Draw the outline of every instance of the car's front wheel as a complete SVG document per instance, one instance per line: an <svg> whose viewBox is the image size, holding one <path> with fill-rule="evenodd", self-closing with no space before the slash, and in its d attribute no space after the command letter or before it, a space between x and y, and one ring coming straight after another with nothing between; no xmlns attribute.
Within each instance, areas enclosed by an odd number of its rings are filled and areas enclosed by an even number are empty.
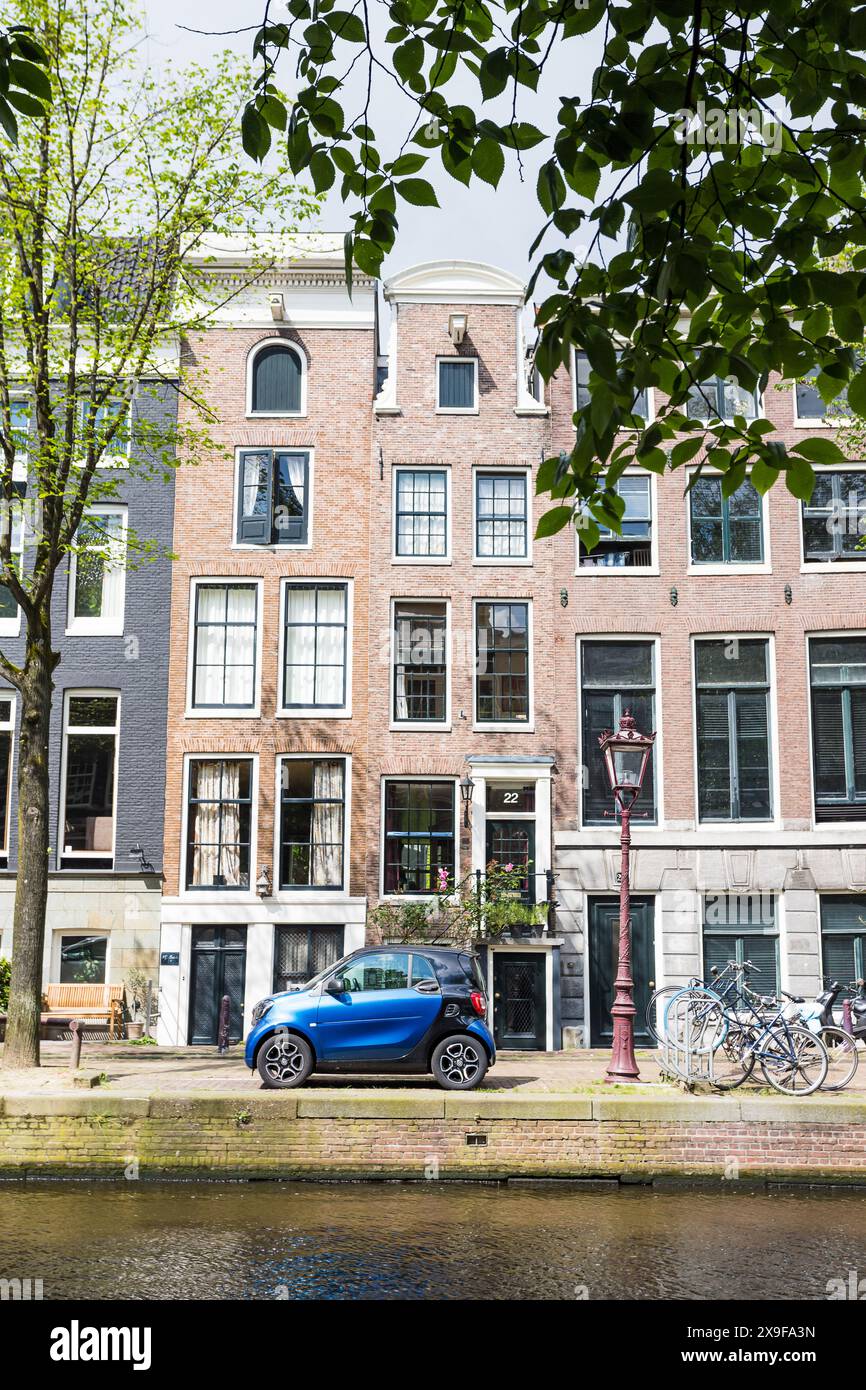
<svg viewBox="0 0 866 1390"><path fill-rule="evenodd" d="M257 1068L265 1088L289 1088L302 1085L313 1069L314 1060L312 1049L304 1039L297 1035L289 1033L276 1033L265 1040L257 1054Z"/></svg>
<svg viewBox="0 0 866 1390"><path fill-rule="evenodd" d="M431 1061L431 1070L438 1085L446 1089L469 1090L480 1084L486 1073L488 1066L487 1054L483 1045L480 1041L468 1034L458 1034L444 1039L434 1050Z"/></svg>

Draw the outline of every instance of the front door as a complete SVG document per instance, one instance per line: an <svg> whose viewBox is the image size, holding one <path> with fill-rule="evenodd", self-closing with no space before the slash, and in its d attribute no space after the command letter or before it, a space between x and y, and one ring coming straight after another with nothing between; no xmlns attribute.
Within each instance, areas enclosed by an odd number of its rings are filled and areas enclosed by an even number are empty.
<svg viewBox="0 0 866 1390"><path fill-rule="evenodd" d="M239 1042L243 1035L245 970L246 966L246 927L209 926L192 928L189 1044L217 1044L220 1002L224 995L229 996L229 1042Z"/></svg>
<svg viewBox="0 0 866 1390"><path fill-rule="evenodd" d="M591 1046L605 1047L612 1042L613 1022L610 1011L614 997L614 984L618 964L619 898L598 898L590 900L589 917L590 1033ZM634 1028L636 1045L652 1047L653 1041L647 1029L646 1012L650 996L654 988L655 963L653 899L632 898L631 903L632 968L636 1011Z"/></svg>
<svg viewBox="0 0 866 1390"><path fill-rule="evenodd" d="M494 1036L497 1047L506 1050L544 1050L546 1045L545 952L524 953L495 951L493 955L493 1014Z"/></svg>

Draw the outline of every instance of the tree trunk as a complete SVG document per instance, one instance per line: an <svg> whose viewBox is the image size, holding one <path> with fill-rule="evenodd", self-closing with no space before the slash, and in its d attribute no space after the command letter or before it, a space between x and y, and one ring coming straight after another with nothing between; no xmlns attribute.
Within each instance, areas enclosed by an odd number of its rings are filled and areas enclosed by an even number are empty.
<svg viewBox="0 0 866 1390"><path fill-rule="evenodd" d="M52 673L57 660L51 649L50 623L47 615L37 631L28 630L25 662L21 684L21 721L17 783L19 836L10 991L3 1064L7 1069L39 1066L39 1033L49 860L49 784L48 745L53 686Z"/></svg>

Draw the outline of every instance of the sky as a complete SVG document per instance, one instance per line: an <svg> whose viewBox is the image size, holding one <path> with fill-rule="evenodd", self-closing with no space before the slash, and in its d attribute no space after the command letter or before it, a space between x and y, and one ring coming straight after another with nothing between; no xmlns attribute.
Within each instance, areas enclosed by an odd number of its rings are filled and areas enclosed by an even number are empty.
<svg viewBox="0 0 866 1390"><path fill-rule="evenodd" d="M507 158L505 175L496 191L476 179L468 189L444 173L434 158L424 171L436 189L440 209L416 208L402 201L398 209L400 225L396 247L383 266L384 278L407 266L428 260L463 259L489 262L527 279L531 268L527 252L544 219L535 197L536 175L547 145L543 144L524 155L524 182L520 180L514 161ZM227 45L244 54L250 54L255 27L264 10L263 0L145 0L148 34L141 48L144 61L159 68L167 60L181 64L190 60L206 63L209 57ZM554 52L537 95L521 89L518 119L530 121L544 131L555 131L559 92L577 95L588 92L598 47L591 37L569 41L559 52ZM396 85L382 81L371 123L379 136L382 155L393 154L407 127L409 105ZM317 225L308 224L308 230L343 232L349 229L349 211L332 189ZM248 32L225 35L189 33L190 29L217 31L237 30L246 25L253 26ZM291 91L290 59L279 78L285 91ZM281 18L281 6L272 7L272 17ZM394 149L383 133L394 131ZM509 118L490 105L489 114ZM466 98L474 105L472 92L466 88ZM346 111L353 109L350 101L344 102Z"/></svg>

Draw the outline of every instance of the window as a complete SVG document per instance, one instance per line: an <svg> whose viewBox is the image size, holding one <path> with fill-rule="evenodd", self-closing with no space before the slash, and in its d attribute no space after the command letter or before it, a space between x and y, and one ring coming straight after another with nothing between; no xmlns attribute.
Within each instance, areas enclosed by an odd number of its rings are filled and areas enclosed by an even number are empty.
<svg viewBox="0 0 866 1390"><path fill-rule="evenodd" d="M437 409L442 411L457 412L473 412L477 410L477 358L439 358L437 362Z"/></svg>
<svg viewBox="0 0 866 1390"><path fill-rule="evenodd" d="M337 962L344 953L344 927L278 927L275 934L274 991L281 992L308 981Z"/></svg>
<svg viewBox="0 0 866 1390"><path fill-rule="evenodd" d="M248 759L197 759L190 760L187 844L186 885L190 889L245 889L250 887L250 859L252 804L252 761Z"/></svg>
<svg viewBox="0 0 866 1390"><path fill-rule="evenodd" d="M844 895L820 895L820 905L823 981L825 988L837 981L846 987L855 980L866 978L866 895Z"/></svg>
<svg viewBox="0 0 866 1390"><path fill-rule="evenodd" d="M813 758L815 790L816 821L866 819L866 636L840 636L810 639L810 664Z"/></svg>
<svg viewBox="0 0 866 1390"><path fill-rule="evenodd" d="M64 738L64 791L61 823L63 827L61 868L111 868L113 863L117 743L119 723L119 697L112 694L68 694L67 698Z"/></svg>
<svg viewBox="0 0 866 1390"><path fill-rule="evenodd" d="M528 723L530 715L529 667L529 607L527 603L503 603L479 602L476 607L476 722L481 723Z"/></svg>
<svg viewBox="0 0 866 1390"><path fill-rule="evenodd" d="M240 460L237 540L244 544L271 545L307 545L309 538L310 490L310 457L308 453L277 450L241 451Z"/></svg>
<svg viewBox="0 0 866 1390"><path fill-rule="evenodd" d="M689 494L690 520L690 558L693 565L719 565L760 564L764 559L762 499L750 481L746 480L729 498L723 495L721 477L698 476L692 485Z"/></svg>
<svg viewBox="0 0 866 1390"><path fill-rule="evenodd" d="M295 349L283 343L270 343L255 352L251 359L250 413L270 415L289 415L302 413L302 394L303 372L301 357Z"/></svg>
<svg viewBox="0 0 866 1390"><path fill-rule="evenodd" d="M409 954L404 952L381 952L376 954L365 955L348 963L344 972L347 992L352 993L401 989L407 989L409 984Z"/></svg>
<svg viewBox="0 0 866 1390"><path fill-rule="evenodd" d="M606 527L600 527L600 540L592 552L586 552L580 542L578 526L579 564L580 569L636 567L645 568L652 565L652 501L651 480L648 475L640 476L624 475L614 484L614 491L623 500L625 508L621 522L621 534L615 533Z"/></svg>
<svg viewBox="0 0 866 1390"><path fill-rule="evenodd" d="M528 555L528 530L527 479L525 473L492 474L488 473L477 473L475 482L476 494L476 559L525 559Z"/></svg>
<svg viewBox="0 0 866 1390"><path fill-rule="evenodd" d="M192 690L191 706L195 709L251 709L255 706L256 643L258 588L255 584L203 582L194 586L194 604Z"/></svg>
<svg viewBox="0 0 866 1390"><path fill-rule="evenodd" d="M93 984L106 982L106 974L108 939L106 935L63 935L61 939L60 952L60 984Z"/></svg>
<svg viewBox="0 0 866 1390"><path fill-rule="evenodd" d="M485 863L488 867L494 865L501 868L509 865L519 873L519 892L522 902L535 902L538 891L536 883L535 824L535 783L487 781L486 787Z"/></svg>
<svg viewBox="0 0 866 1390"><path fill-rule="evenodd" d="M591 368L586 352L574 351L574 388L575 410L582 410L591 400L589 381ZM632 406L632 413L641 417L646 421L649 417L648 390L642 389L636 393ZM617 351L616 356L618 362L621 358L622 351Z"/></svg>
<svg viewBox="0 0 866 1390"><path fill-rule="evenodd" d="M438 989L438 977L429 959L414 952L411 958L411 985L415 985L423 981L432 981Z"/></svg>
<svg viewBox="0 0 866 1390"><path fill-rule="evenodd" d="M81 399L79 408L77 451L83 461L86 454L86 443L91 429L94 449L100 467L124 466L128 461L131 438L131 405L127 398L109 397L96 407L89 398ZM116 429L109 442L107 437L116 424Z"/></svg>
<svg viewBox="0 0 866 1390"><path fill-rule="evenodd" d="M10 546L10 561L20 577L23 567L24 533L24 519L21 505L16 502L7 503L0 500L0 535L7 525L11 527ZM18 605L8 585L0 583L0 636L18 636L20 621Z"/></svg>
<svg viewBox="0 0 866 1390"><path fill-rule="evenodd" d="M32 412L31 400L29 396L10 396L10 414L11 434L15 444L15 462L13 468L13 475L16 480L26 478L26 462L29 448Z"/></svg>
<svg viewBox="0 0 866 1390"><path fill-rule="evenodd" d="M0 697L0 863L5 864L8 853L9 820L10 798L12 779L13 747L15 719L15 703L12 697L4 695Z"/></svg>
<svg viewBox="0 0 866 1390"><path fill-rule="evenodd" d="M655 731L655 715L654 642L584 641L581 645L583 800L582 816L585 824L609 824L613 802L599 746L599 737L605 731L618 729L622 714L630 711L642 733ZM656 817L654 750L650 757L640 798L639 810L652 822Z"/></svg>
<svg viewBox="0 0 866 1390"><path fill-rule="evenodd" d="M822 422L828 419L850 417L851 413L847 400L847 387L845 387L833 401L828 404L824 402L815 383L819 374L819 368L815 367L805 378L795 384L795 404L796 418L798 422Z"/></svg>
<svg viewBox="0 0 866 1390"><path fill-rule="evenodd" d="M103 633L120 635L123 631L125 598L125 564L126 512L95 506L85 514L81 521L75 543L77 550L70 556L67 630L73 634Z"/></svg>
<svg viewBox="0 0 866 1390"><path fill-rule="evenodd" d="M863 539L866 532L866 472L853 470L832 471L816 473L815 486L809 502L802 504L804 561L808 563L866 562L866 551L863 547Z"/></svg>
<svg viewBox="0 0 866 1390"><path fill-rule="evenodd" d="M453 782L430 782L389 780L385 782L384 803L384 893L430 894L437 890L444 875L452 885L455 874L455 788Z"/></svg>
<svg viewBox="0 0 866 1390"><path fill-rule="evenodd" d="M345 765L344 759L304 759L284 758L281 763L279 888L342 889L344 876Z"/></svg>
<svg viewBox="0 0 866 1390"><path fill-rule="evenodd" d="M768 641L735 638L718 640L702 640L695 643L699 816L701 820L765 820L773 818L770 767Z"/></svg>
<svg viewBox="0 0 866 1390"><path fill-rule="evenodd" d="M289 710L345 710L347 704L348 604L348 585L344 583L289 584L285 585L282 708Z"/></svg>
<svg viewBox="0 0 866 1390"><path fill-rule="evenodd" d="M737 414L747 419L755 419L757 415L757 392L743 389L732 376L725 379L715 377L708 381L694 386L690 389L684 412L690 419L705 420L715 419L730 420Z"/></svg>
<svg viewBox="0 0 866 1390"><path fill-rule="evenodd" d="M398 601L394 605L394 641L393 722L444 723L448 716L447 627L447 605L443 602Z"/></svg>
<svg viewBox="0 0 866 1390"><path fill-rule="evenodd" d="M704 977L709 979L712 967L722 970L729 960L750 961L760 973L746 977L746 983L758 994L767 995L777 993L780 987L779 964L779 947L775 897L770 893L728 894L705 897L704 903L703 943L704 951Z"/></svg>
<svg viewBox="0 0 866 1390"><path fill-rule="evenodd" d="M446 558L448 553L447 504L448 498L446 470L410 470L398 469L396 473L395 507L395 555L400 558Z"/></svg>

